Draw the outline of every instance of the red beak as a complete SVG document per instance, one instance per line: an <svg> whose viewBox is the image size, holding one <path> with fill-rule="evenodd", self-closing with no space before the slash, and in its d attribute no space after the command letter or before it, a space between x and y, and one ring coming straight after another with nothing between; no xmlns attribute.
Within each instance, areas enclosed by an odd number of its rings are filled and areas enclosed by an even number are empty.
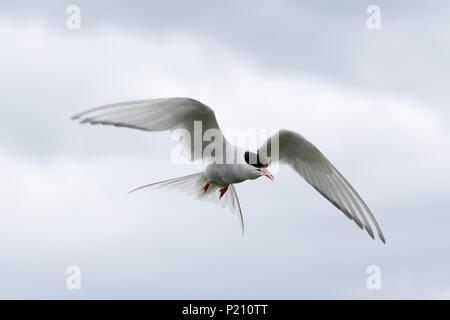
<svg viewBox="0 0 450 320"><path fill-rule="evenodd" d="M262 173L262 174L268 178L273 181L274 179L273 175L266 169L264 168L259 169L257 170Z"/></svg>

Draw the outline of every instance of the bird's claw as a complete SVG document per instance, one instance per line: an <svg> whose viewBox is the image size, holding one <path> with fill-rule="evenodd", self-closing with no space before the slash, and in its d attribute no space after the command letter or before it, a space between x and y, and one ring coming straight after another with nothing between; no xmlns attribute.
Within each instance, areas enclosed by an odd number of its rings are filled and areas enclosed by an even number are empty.
<svg viewBox="0 0 450 320"><path fill-rule="evenodd" d="M225 194L228 189L228 186L225 187L221 189L220 190L220 200L224 194Z"/></svg>

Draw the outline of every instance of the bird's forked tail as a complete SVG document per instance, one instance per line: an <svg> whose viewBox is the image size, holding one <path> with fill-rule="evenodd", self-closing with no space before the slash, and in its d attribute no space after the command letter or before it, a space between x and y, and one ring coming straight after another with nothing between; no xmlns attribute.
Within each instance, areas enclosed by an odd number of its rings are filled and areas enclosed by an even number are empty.
<svg viewBox="0 0 450 320"><path fill-rule="evenodd" d="M240 220L242 231L244 234L244 225L242 213L236 191L233 185L229 186L228 190L222 198L219 197L219 190L221 187L215 184L211 183L205 192L203 187L208 182L206 175L202 172L198 173L171 179L145 185L132 190L129 193L148 188L153 189L159 189L164 188L181 192L192 196L198 200L204 200L222 205L222 207L229 207L234 212L238 213Z"/></svg>

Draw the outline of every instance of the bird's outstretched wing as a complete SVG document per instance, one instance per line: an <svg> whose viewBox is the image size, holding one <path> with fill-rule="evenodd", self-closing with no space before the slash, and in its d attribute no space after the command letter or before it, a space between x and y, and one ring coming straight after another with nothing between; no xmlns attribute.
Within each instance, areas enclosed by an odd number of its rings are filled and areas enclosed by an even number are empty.
<svg viewBox="0 0 450 320"><path fill-rule="evenodd" d="M183 139L184 149L190 151L188 158L193 161L198 160L209 160L210 156L216 156L215 151L211 152L205 152L205 148L212 142L222 145L221 149L225 157L227 148L234 150L234 146L229 144L221 132L213 110L207 106L196 100L189 98L166 98L162 99L155 99L135 101L112 104L99 107L83 112L72 117L73 120L77 120L82 124L87 123L94 124L111 125L119 127L125 127L148 131L173 131L179 129L185 129L190 135L190 139ZM210 135L205 135L206 130L209 130ZM203 141L206 136L211 141Z"/></svg>
<svg viewBox="0 0 450 320"><path fill-rule="evenodd" d="M344 177L316 147L302 136L294 132L286 130L281 130L270 139L258 150L258 154L267 155L272 162L278 160L282 163L288 164L323 196L327 199L350 219L354 221L361 229L364 228L373 239L374 235L371 224L376 228L379 237L384 244L385 238L376 220L368 207L356 191ZM278 143L278 156L276 153L275 143Z"/></svg>

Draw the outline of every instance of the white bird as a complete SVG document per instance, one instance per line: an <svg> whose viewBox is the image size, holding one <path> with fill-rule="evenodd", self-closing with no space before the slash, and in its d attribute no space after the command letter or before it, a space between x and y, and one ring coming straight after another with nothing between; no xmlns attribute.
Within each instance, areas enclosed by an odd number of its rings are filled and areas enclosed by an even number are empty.
<svg viewBox="0 0 450 320"><path fill-rule="evenodd" d="M271 151L266 152L267 157L262 156L265 150L271 150L272 139L268 139L264 145L259 148L257 154L249 152L243 152L227 141L221 132L213 110L207 106L196 100L188 98L163 98L128 102L106 105L83 112L72 117L81 123L100 124L132 128L147 131L159 131L185 129L194 137L194 121L201 121L201 136L209 129L215 129L219 134L225 150L235 150L233 162L219 162L216 157L206 155L205 150L209 142L200 140L200 148L195 149L190 141L187 146L191 152L191 160L201 160L209 162L204 171L199 173L146 185L130 191L131 192L145 188L158 188L165 187L193 195L197 199L217 202L229 207L239 214L242 229L244 233L244 226L241 208L234 185L235 184L265 176L272 180L274 176L266 169L271 161L278 161L291 167L323 196L374 239L374 233L372 228L375 228L379 238L385 244L385 238L375 218L368 207L356 191L344 177L314 145L299 134L289 130L281 130L276 134L278 143L278 157L274 158L269 155Z"/></svg>

